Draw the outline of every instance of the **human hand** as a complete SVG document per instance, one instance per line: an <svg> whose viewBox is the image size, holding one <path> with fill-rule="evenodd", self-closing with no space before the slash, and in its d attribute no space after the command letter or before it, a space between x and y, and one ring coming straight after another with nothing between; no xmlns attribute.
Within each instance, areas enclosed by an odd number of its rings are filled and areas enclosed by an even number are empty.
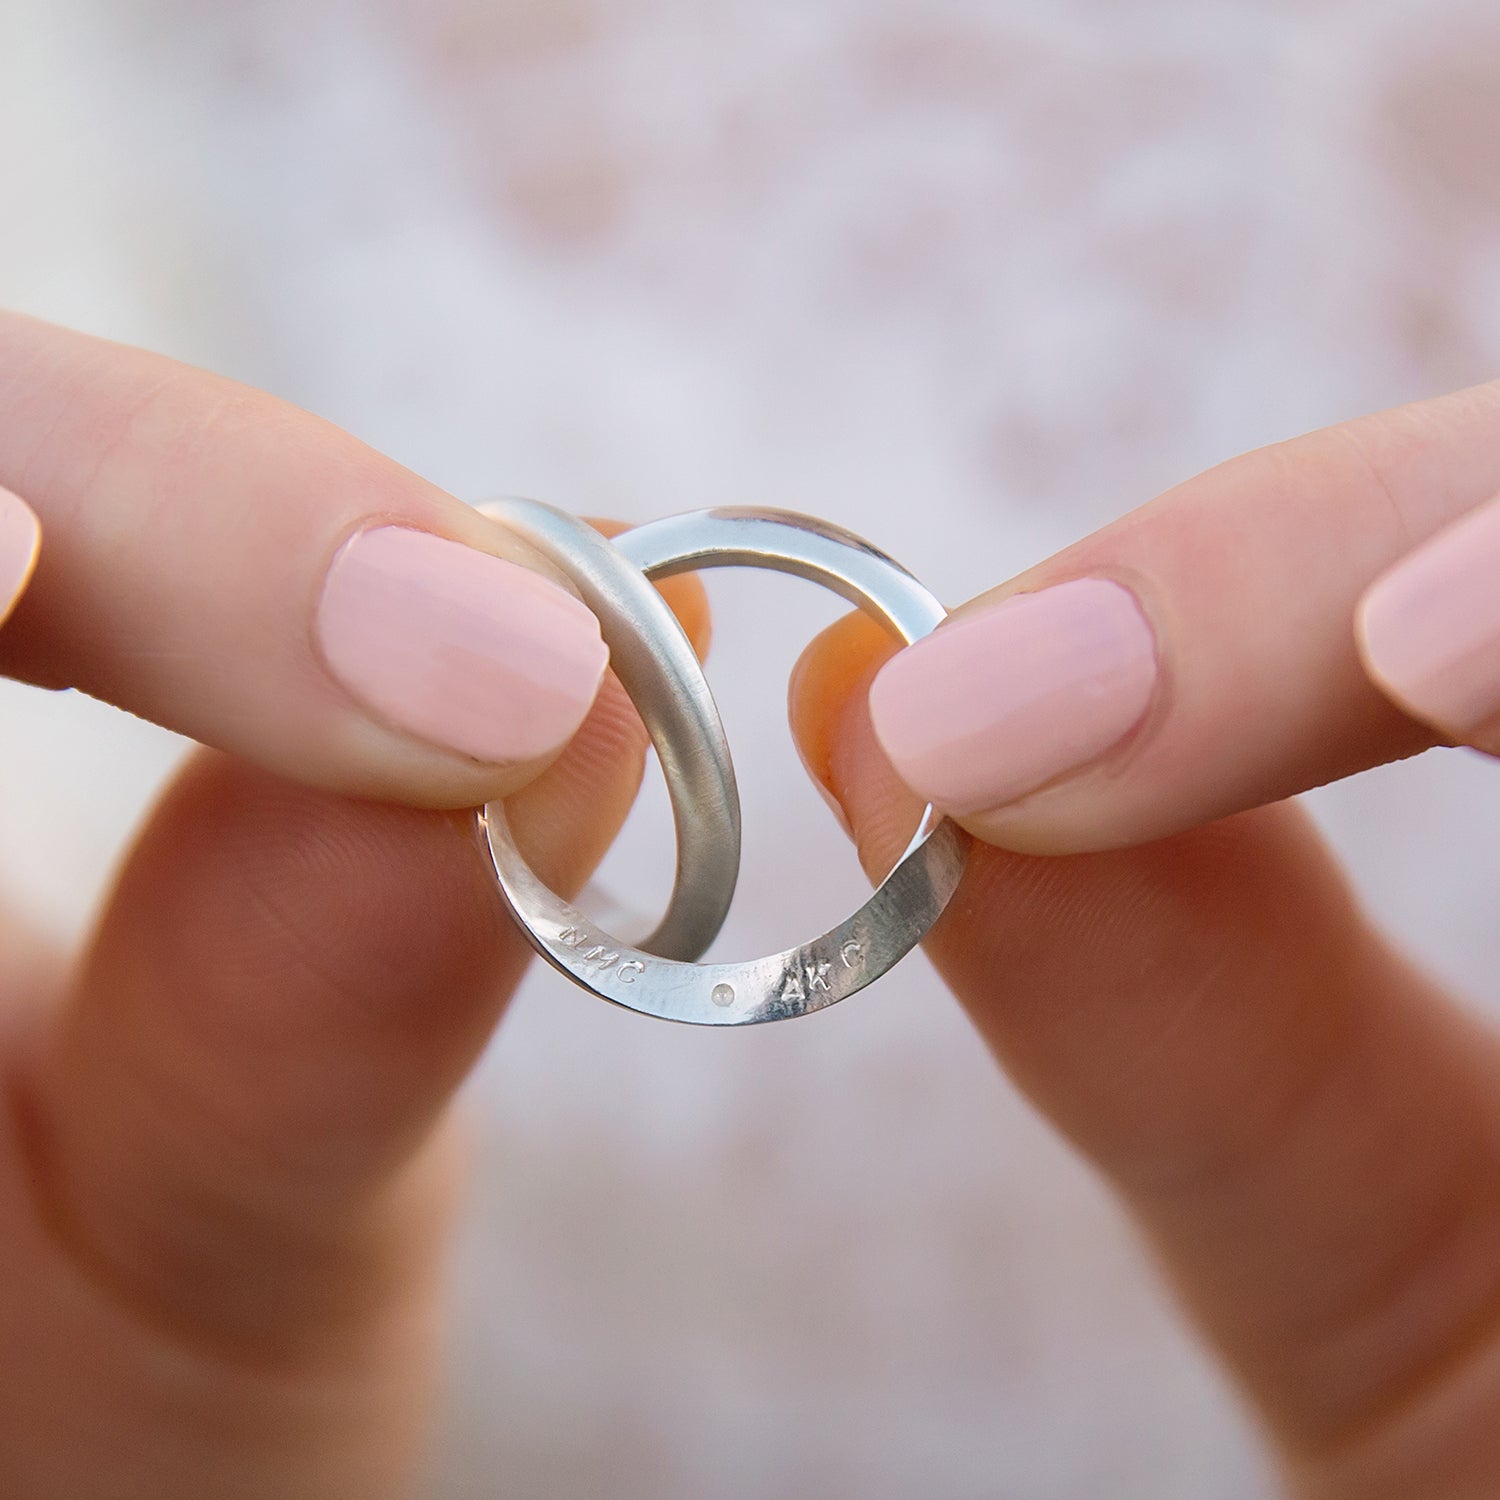
<svg viewBox="0 0 1500 1500"><path fill-rule="evenodd" d="M808 649L793 680L791 714L805 761L845 815L872 878L898 855L922 799L937 801L982 840L928 952L1010 1075L1110 1180L1159 1253L1188 1310L1264 1419L1296 1493L1319 1500L1468 1500L1500 1493L1500 1037L1395 951L1362 913L1293 793L1445 741L1500 753L1500 500L1500 383L1330 429L1238 459L1191 481L963 609L934 635L901 653L860 616L841 621Z"/></svg>
<svg viewBox="0 0 1500 1500"><path fill-rule="evenodd" d="M67 966L6 918L0 976L0 1494L34 1500L310 1497L370 1500L408 1492L431 1384L438 1264L454 1172L448 1101L495 1025L529 952L501 908L467 817L445 811L511 792L510 821L540 875L561 892L580 886L625 815L642 771L645 733L605 666L595 620L573 597L499 554L531 560L493 524L328 425L259 394L158 358L15 318L0 318L0 479L42 515L41 561L27 588L36 524L21 501L0 492L0 592L26 593L0 634L0 671L50 685L71 684L209 743L166 795L127 862L81 963ZM664 587L696 640L707 632L701 590L683 579Z"/></svg>

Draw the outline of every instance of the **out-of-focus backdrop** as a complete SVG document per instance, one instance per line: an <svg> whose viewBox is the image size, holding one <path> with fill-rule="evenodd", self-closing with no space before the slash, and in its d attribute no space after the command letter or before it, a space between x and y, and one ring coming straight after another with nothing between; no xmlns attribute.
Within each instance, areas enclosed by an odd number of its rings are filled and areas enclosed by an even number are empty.
<svg viewBox="0 0 1500 1500"><path fill-rule="evenodd" d="M816 510L871 536L954 601L1008 575L1212 461L1310 427L1496 375L1500 362L1500 19L1489 0L787 0L7 0L0 12L0 300L202 363L313 408L468 499L508 490L627 520L718 502ZM433 1490L442 1499L612 1496L612 1500L965 1500L1251 1500L1271 1492L1250 1428L1180 1327L1122 1216L995 1071L918 957L871 992L808 1021L738 1035L682 1030L614 1011L543 972L528 980L470 1092L478 1173L458 1257L452 1400ZM803 584L759 574L711 579L719 631L713 667L745 787L748 846L741 901L717 952L768 952L843 914L862 890L850 853L798 770L783 723L784 678L801 644L835 609ZM1492 1005L1499 998L1500 778L1456 751L1362 778L1312 799L1371 902L1420 954ZM141 808L183 752L179 741L88 701L5 688L0 870L48 924L77 932ZM653 786L603 877L644 913L665 895L671 863L663 796Z"/></svg>

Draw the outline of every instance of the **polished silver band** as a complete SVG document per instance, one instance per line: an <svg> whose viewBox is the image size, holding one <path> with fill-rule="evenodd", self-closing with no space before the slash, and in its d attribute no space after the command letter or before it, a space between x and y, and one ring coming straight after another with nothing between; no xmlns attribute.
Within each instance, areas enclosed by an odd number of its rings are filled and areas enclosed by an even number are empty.
<svg viewBox="0 0 1500 1500"><path fill-rule="evenodd" d="M853 916L809 943L748 962L699 964L683 958L708 927L680 922L671 936L682 938L675 953L651 948L661 929L637 949L621 943L541 883L519 854L496 802L481 814L502 894L531 942L552 965L605 1000L665 1019L709 1025L739 1025L788 1018L826 1007L871 983L911 950L941 913L963 873L968 837L928 807L910 844L872 896ZM719 721L711 701L691 700L691 714L672 698L678 690L648 664L669 635L687 644L676 622L644 580L707 567L750 566L791 573L820 583L862 608L908 643L930 632L945 617L941 605L901 566L853 534L815 518L769 509L720 509L665 518L630 530L610 544L591 531L584 564L572 551L574 532L541 517L572 520L534 502L504 502L497 513L569 574L599 618L613 657L618 639L627 655L613 662L661 751L660 725ZM719 820L726 806L684 795L680 775L663 761L679 829L679 889L689 864L683 833L696 819ZM638 590L615 586L625 577L598 564L607 548L657 601L646 607ZM733 869L738 867L738 804L726 746L722 796L733 806ZM734 873L705 908L727 909ZM695 661L682 680L693 692L701 678Z"/></svg>

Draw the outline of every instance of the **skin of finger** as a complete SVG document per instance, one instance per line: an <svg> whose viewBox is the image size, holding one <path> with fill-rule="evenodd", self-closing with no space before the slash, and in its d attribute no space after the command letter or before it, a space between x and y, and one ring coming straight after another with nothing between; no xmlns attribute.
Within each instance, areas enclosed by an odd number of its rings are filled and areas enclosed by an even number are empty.
<svg viewBox="0 0 1500 1500"><path fill-rule="evenodd" d="M393 1193L388 1227L372 1228L361 1248L346 1251L348 1275L366 1284L375 1278L387 1289L366 1317L323 1328L296 1360L229 1357L147 1314L59 1244L53 1228L37 1216L32 1161L18 1133L0 1129L0 1220L5 1274L0 1280L0 1342L10 1374L0 1398L0 1493L35 1500L191 1500L208 1494L228 1500L398 1500L417 1492L436 1379L434 1333L441 1316L438 1241L449 1211L449 1186L435 1170L411 1174L405 1208L398 1216Z"/></svg>
<svg viewBox="0 0 1500 1500"><path fill-rule="evenodd" d="M16 909L7 892L0 892L0 1026L30 1008L42 1003L43 997L54 992L63 968L63 959L55 942L36 930ZM20 577L13 579L13 591L8 597L0 596L0 627L27 588L34 573L40 537L33 541L29 558Z"/></svg>
<svg viewBox="0 0 1500 1500"><path fill-rule="evenodd" d="M7 1320L27 1319L26 1306L82 1304L78 1347L51 1348L41 1362L72 1385L51 1394L68 1411L107 1406L101 1432L139 1421L129 1446L158 1479L201 1461L203 1483L151 1494L234 1493L220 1475L276 1472L277 1484L244 1493L299 1493L309 1463L328 1485L307 1494L401 1494L424 1404L434 1326L432 1285L452 1176L445 1121L450 1097L488 1038L530 952L501 908L469 818L337 798L208 752L192 764L164 801L130 859L70 999L12 1060L8 1092L27 1200L41 1227L53 1289L39 1300L13 1282L20 1310L0 1296ZM626 812L640 777L645 735L624 694L611 682L581 733L548 774L510 803L516 835L541 875L563 892L578 888ZM30 1435L52 1454L40 1467L86 1464L87 1454L57 1448L57 1417ZM119 1338L122 1325L134 1342L91 1354L93 1340ZM371 1480L370 1445L389 1461L378 1483ZM50 1329L25 1323L20 1334L48 1344Z"/></svg>
<svg viewBox="0 0 1500 1500"><path fill-rule="evenodd" d="M369 715L324 668L315 644L314 615L329 562L352 533L376 524L397 524L431 532L558 576L507 530L325 422L262 393L155 355L0 313L0 481L26 497L42 518L47 539L31 586L0 635L0 672L49 687L74 687L294 779L348 793L434 807L470 807L534 780L546 761L496 767L432 746Z"/></svg>
<svg viewBox="0 0 1500 1500"><path fill-rule="evenodd" d="M0 1489L42 1500L85 1493L148 1498L197 1494L378 1497L408 1493L431 1397L441 1241L454 1182L454 1131L438 1128L403 1161L398 1141L422 1134L423 1105L459 1072L525 956L503 926L493 973L476 981L463 955L486 949L493 914L487 873L474 885L469 830L454 820L320 799L211 756L173 796L116 899L74 1004L41 1033L15 1024L40 1012L11 1010L4 1054L11 1135L0 1134L0 1229L9 1275L0 1281L0 1341L25 1361L31 1377L0 1403ZM508 802L511 825L540 875L561 890L574 889L601 856L640 775L645 731L619 684L610 677L586 726L543 778ZM337 953L362 953L361 929L325 957L316 923L332 889L315 875L319 848L358 850L360 838L395 846L387 863L360 864L334 916L359 916L387 944L393 929L412 948L411 976L380 970L381 1030L359 1017L320 1060L302 1049L324 1043L305 1024L323 1014L329 1033L362 993L337 973ZM255 984L211 985L211 1014L195 981L216 971L221 949L208 927L185 959L191 971L158 985L151 970L170 964L172 891L203 899L228 881L219 906L232 934L270 973L264 989L303 1029L278 1038L276 1012L262 1012ZM701 656L711 629L702 587L686 576L661 586ZM220 825L220 803L239 817L257 862L238 871L234 843L200 846L197 832ZM303 1069L277 1074L301 1111L280 1108L255 1063L302 1056ZM295 819L246 811L246 793L291 799ZM346 1074L380 1113L348 1120ZM406 983L420 1015L407 1048L398 989ZM248 928L236 907L248 888L270 893ZM427 948L471 974L455 991ZM218 876L184 865L175 828ZM284 856L316 897L309 905L276 862ZM140 981L120 989L113 966L121 950ZM279 910L294 951L283 963ZM70 1149L68 1184L53 1165ZM396 1088L371 1086L372 1067ZM434 1016L428 993L449 1002ZM309 981L288 992L287 974Z"/></svg>
<svg viewBox="0 0 1500 1500"><path fill-rule="evenodd" d="M67 958L56 941L36 928L19 910L11 892L0 892L0 1028L24 1024L24 1019L53 998L67 970Z"/></svg>
<svg viewBox="0 0 1500 1500"><path fill-rule="evenodd" d="M1445 1500L1489 1500L1500 1488L1500 1358L1500 1340L1496 1340L1469 1362L1461 1377L1443 1390L1440 1397L1423 1402L1404 1423L1359 1434L1359 1440L1332 1454L1287 1464L1289 1489L1302 1500L1411 1500L1415 1497L1441 1497Z"/></svg>
<svg viewBox="0 0 1500 1500"><path fill-rule="evenodd" d="M1358 659L1352 622L1360 595L1375 577L1424 538L1500 490L1500 382L1330 428L1238 458L1189 481L956 611L961 616L1003 598L1081 577L1109 578L1133 590L1157 637L1159 673L1155 697L1138 725L1101 758L1003 807L960 819L977 837L1022 853L1071 853L1147 842L1419 751L1439 741L1436 731L1409 718L1372 684Z"/></svg>
<svg viewBox="0 0 1500 1500"><path fill-rule="evenodd" d="M531 952L501 906L469 815L434 815L314 793L215 755L196 761L167 798L131 856L84 967L76 995L56 1019L34 1071L39 1144L77 1234L116 1264L121 1277L166 1275L154 1295L186 1318L185 1293L196 1286L209 1301L193 1322L280 1326L278 1306L248 1273L234 1278L236 1310L213 1279L169 1274L159 1234L180 1237L195 1204L211 1217L221 1209L271 1223L277 1234L315 1231L338 1204L360 1202L390 1179L427 1137L492 1029ZM644 752L639 724L622 695L609 694L548 776L511 802L514 830L541 877L566 894L577 889L622 821L639 783ZM183 1201L170 1213L140 1208L173 1182L175 1156ZM183 1254L219 1252L189 1238Z"/></svg>
<svg viewBox="0 0 1500 1500"><path fill-rule="evenodd" d="M959 890L926 947L1012 1078L1117 1187L1162 1258L1189 1308L1290 1453L1350 1459L1378 1434L1429 1432L1428 1414L1459 1388L1500 1321L1500 1051L1492 1034L1389 950L1358 913L1335 865L1299 809L1280 804L1140 848L1046 859L978 846ZM792 718L807 760L844 807L872 879L897 855L918 811L874 742L864 698L876 665L893 647L864 621L840 622L811 646L792 683Z"/></svg>

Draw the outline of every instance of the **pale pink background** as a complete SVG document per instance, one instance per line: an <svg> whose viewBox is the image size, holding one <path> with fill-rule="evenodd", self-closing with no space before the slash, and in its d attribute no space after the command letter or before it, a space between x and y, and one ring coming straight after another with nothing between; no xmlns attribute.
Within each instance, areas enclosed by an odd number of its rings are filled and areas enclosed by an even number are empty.
<svg viewBox="0 0 1500 1500"><path fill-rule="evenodd" d="M0 299L213 366L313 407L470 499L507 489L626 519L725 501L811 508L864 530L954 600L996 581L1203 465L1297 430L1495 375L1500 364L1500 15L1456 0L1072 0L524 0L7 0L0 26ZM963 1500L1247 1500L1270 1493L1248 1425L1175 1322L1125 1224L1093 1181L996 1076L952 1003L916 959L871 993L810 1021L737 1036L670 1028L613 1011L542 973L529 981L473 1089L478 1181L459 1257L453 1415L432 1488L443 1499L612 1496L612 1500ZM832 606L786 579L717 579L719 685L746 788L749 845L742 897L722 952L765 952L838 917L860 890L849 854L795 765L781 720L785 669ZM1500 804L1490 768L1452 753L1361 779L1314 799L1374 903L1424 956L1496 1001ZM87 701L5 690L0 866L51 924L75 930L137 811L180 752L171 738ZM609 869L643 911L665 891L670 856L654 791Z"/></svg>

